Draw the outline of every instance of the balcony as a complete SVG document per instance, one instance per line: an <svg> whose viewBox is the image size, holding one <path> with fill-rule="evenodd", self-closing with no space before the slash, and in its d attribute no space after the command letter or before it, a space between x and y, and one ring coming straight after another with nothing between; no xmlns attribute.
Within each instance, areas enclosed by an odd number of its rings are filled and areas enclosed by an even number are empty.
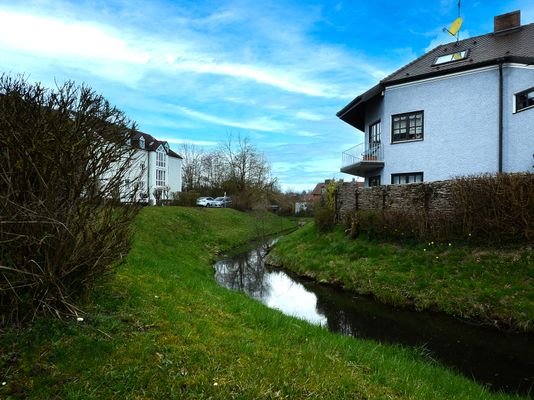
<svg viewBox="0 0 534 400"><path fill-rule="evenodd" d="M342 153L342 165L341 172L357 176L364 177L371 176L378 173L384 167L383 152L383 145L380 143L368 144L362 143L347 150Z"/></svg>

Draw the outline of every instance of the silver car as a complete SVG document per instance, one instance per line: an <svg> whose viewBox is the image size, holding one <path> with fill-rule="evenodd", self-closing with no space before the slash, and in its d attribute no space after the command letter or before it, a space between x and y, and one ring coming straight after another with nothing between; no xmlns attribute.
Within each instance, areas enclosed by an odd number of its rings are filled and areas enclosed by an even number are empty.
<svg viewBox="0 0 534 400"><path fill-rule="evenodd" d="M210 207L225 208L230 206L232 202L230 197L217 197L212 201L210 205L207 205Z"/></svg>

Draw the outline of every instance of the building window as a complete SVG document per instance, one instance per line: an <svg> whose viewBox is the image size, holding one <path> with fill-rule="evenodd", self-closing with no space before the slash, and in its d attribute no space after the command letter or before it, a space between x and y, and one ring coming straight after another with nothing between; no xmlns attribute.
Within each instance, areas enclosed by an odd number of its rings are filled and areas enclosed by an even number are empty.
<svg viewBox="0 0 534 400"><path fill-rule="evenodd" d="M158 169L156 171L156 186L165 186L166 184L165 178L166 176L165 172L167 171Z"/></svg>
<svg viewBox="0 0 534 400"><path fill-rule="evenodd" d="M468 53L467 49L463 51L457 52L444 55L436 57L434 61L433 65L439 65L447 63L459 61L467 58L468 54Z"/></svg>
<svg viewBox="0 0 534 400"><path fill-rule="evenodd" d="M145 147L145 141L144 137L141 136L139 140L139 147L142 149L146 148Z"/></svg>
<svg viewBox="0 0 534 400"><path fill-rule="evenodd" d="M526 109L534 107L534 88L530 88L530 89L524 91L516 94L515 97L515 112L518 112L523 110Z"/></svg>
<svg viewBox="0 0 534 400"><path fill-rule="evenodd" d="M162 147L159 147L156 153L156 167L165 168L166 166L166 154Z"/></svg>
<svg viewBox="0 0 534 400"><path fill-rule="evenodd" d="M376 175L378 176L373 176L368 178L368 185L369 187L380 186L381 184L381 179L380 175Z"/></svg>
<svg viewBox="0 0 534 400"><path fill-rule="evenodd" d="M403 184L414 183L423 182L423 172L413 172L415 173L410 173L392 174L391 177L391 183L394 184Z"/></svg>
<svg viewBox="0 0 534 400"><path fill-rule="evenodd" d="M141 162L140 165L141 172L144 172L146 167L145 164L145 162Z"/></svg>
<svg viewBox="0 0 534 400"><path fill-rule="evenodd" d="M381 143L381 125L380 121L378 121L368 126L370 127L369 128L369 143L371 146L375 144Z"/></svg>
<svg viewBox="0 0 534 400"><path fill-rule="evenodd" d="M422 140L424 135L424 111L415 112L393 115L392 118L392 143L413 140Z"/></svg>

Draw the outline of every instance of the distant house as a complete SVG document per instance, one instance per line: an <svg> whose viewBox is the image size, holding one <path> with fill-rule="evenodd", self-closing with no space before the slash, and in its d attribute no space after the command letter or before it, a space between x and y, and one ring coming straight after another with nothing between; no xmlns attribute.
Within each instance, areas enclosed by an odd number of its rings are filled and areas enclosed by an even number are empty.
<svg viewBox="0 0 534 400"><path fill-rule="evenodd" d="M365 186L408 183L449 179L456 176L487 173L532 171L534 147L534 23L521 26L519 10L494 18L494 32L480 36L462 40L439 46L398 70L352 101L336 114L339 118L364 133L364 142L344 152L341 172L365 178Z"/></svg>
<svg viewBox="0 0 534 400"><path fill-rule="evenodd" d="M182 157L169 148L167 141L160 141L148 134L135 131L129 140L129 144L135 148L136 152L132 169L130 173L131 183L138 185L137 190L138 199L149 203L154 204L158 198L161 200L170 199L173 192L182 192ZM130 180L126 182L127 191L129 191Z"/></svg>
<svg viewBox="0 0 534 400"><path fill-rule="evenodd" d="M330 180L325 180L325 182L318 183L312 191L310 196L308 196L308 200L312 202L313 203L321 200L322 196L326 193L326 187Z"/></svg>

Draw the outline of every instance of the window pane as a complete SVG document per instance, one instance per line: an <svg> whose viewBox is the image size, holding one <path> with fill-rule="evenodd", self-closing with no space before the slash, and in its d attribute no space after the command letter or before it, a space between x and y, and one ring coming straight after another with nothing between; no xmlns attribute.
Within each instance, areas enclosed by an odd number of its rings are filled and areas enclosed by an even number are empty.
<svg viewBox="0 0 534 400"><path fill-rule="evenodd" d="M396 174L392 174L392 178L391 180L392 184L405 184L412 183L423 182L423 175L422 171L417 173Z"/></svg>
<svg viewBox="0 0 534 400"><path fill-rule="evenodd" d="M392 116L392 142L397 142L407 140L411 140L422 139L424 135L423 116L423 111Z"/></svg>
<svg viewBox="0 0 534 400"><path fill-rule="evenodd" d="M516 96L516 111L519 111L525 108L529 107L534 106L534 89L531 90L517 95Z"/></svg>
<svg viewBox="0 0 534 400"><path fill-rule="evenodd" d="M437 57L434 62L434 65L438 65L441 64L455 61L459 61L466 58L468 52L464 50L464 51L449 54Z"/></svg>

